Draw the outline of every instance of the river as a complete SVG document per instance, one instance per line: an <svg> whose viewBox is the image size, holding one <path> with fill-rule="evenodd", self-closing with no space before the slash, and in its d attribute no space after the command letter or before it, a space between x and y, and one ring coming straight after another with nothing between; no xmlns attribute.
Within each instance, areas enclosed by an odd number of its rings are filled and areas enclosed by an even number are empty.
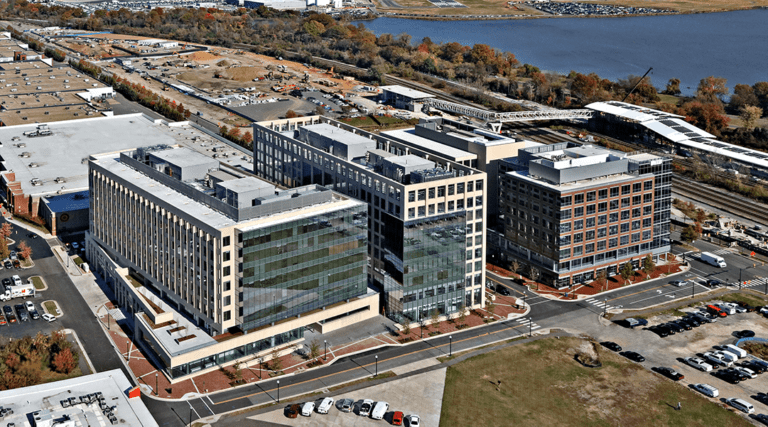
<svg viewBox="0 0 768 427"><path fill-rule="evenodd" d="M513 20L460 21L431 21L391 18L380 18L362 23L376 34L410 34L416 43L427 35L434 42L457 42L467 45L481 43L515 54L520 63L528 63L543 69L567 74L571 70L586 73L594 72L604 78L615 80L632 75L642 75L649 67L653 67L651 78L654 85L662 90L669 78L680 78L682 91L688 95L694 92L700 79L712 75L726 78L731 89L735 84L751 84L768 79L768 9L717 13L613 18L560 18Z"/></svg>

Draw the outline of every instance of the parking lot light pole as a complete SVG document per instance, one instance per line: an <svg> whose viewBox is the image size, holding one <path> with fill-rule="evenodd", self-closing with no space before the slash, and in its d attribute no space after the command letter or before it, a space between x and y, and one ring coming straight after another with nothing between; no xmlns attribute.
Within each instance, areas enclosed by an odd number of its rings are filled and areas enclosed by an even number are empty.
<svg viewBox="0 0 768 427"><path fill-rule="evenodd" d="M156 386L155 391L157 397L159 395L158 380L159 375L160 374L156 373Z"/></svg>
<svg viewBox="0 0 768 427"><path fill-rule="evenodd" d="M453 356L452 355L452 337L453 336L449 335L449 357Z"/></svg>
<svg viewBox="0 0 768 427"><path fill-rule="evenodd" d="M327 360L327 340L324 340L325 352L324 360Z"/></svg>
<svg viewBox="0 0 768 427"><path fill-rule="evenodd" d="M376 365L375 371L375 375L377 378L378 374L378 355L376 355L375 358L375 367Z"/></svg>
<svg viewBox="0 0 768 427"><path fill-rule="evenodd" d="M280 382L281 381L277 380L277 403L280 403Z"/></svg>

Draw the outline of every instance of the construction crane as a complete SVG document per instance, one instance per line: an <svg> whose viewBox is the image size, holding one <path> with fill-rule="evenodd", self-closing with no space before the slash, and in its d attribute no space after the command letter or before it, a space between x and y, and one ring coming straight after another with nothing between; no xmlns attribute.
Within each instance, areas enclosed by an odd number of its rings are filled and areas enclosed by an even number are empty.
<svg viewBox="0 0 768 427"><path fill-rule="evenodd" d="M654 68L650 67L646 72L637 82L622 100L623 103L631 94L636 88L652 70Z"/></svg>

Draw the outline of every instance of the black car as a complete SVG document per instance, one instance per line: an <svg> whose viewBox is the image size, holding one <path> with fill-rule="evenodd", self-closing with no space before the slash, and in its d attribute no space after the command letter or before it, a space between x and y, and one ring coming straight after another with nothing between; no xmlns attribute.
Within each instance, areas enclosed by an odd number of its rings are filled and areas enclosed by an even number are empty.
<svg viewBox="0 0 768 427"><path fill-rule="evenodd" d="M510 292L507 287L499 285L496 288L497 293L504 296L509 296L510 294Z"/></svg>
<svg viewBox="0 0 768 427"><path fill-rule="evenodd" d="M12 282L10 278L3 278L2 280L2 284L4 287L11 286L12 284Z"/></svg>
<svg viewBox="0 0 768 427"><path fill-rule="evenodd" d="M601 345L615 352L619 352L622 351L622 347L616 343L614 342L602 342Z"/></svg>
<svg viewBox="0 0 768 427"><path fill-rule="evenodd" d="M684 332L684 331L683 327L680 326L673 322L668 322L670 323L665 324L669 329L676 333L680 333Z"/></svg>
<svg viewBox="0 0 768 427"><path fill-rule="evenodd" d="M726 373L734 375L739 377L740 381L744 381L749 379L751 378L747 375L739 371L734 368L728 368L724 370Z"/></svg>
<svg viewBox="0 0 768 427"><path fill-rule="evenodd" d="M3 310L9 324L12 323L16 323L16 317L13 310L9 305L4 305Z"/></svg>
<svg viewBox="0 0 768 427"><path fill-rule="evenodd" d="M28 321L29 319L28 311L26 309L23 304L16 304L14 307L17 313L20 320L23 321Z"/></svg>
<svg viewBox="0 0 768 427"><path fill-rule="evenodd" d="M751 370L757 374L761 374L765 372L766 372L766 368L764 365L757 363L753 360L749 360L741 364L742 366Z"/></svg>
<svg viewBox="0 0 768 427"><path fill-rule="evenodd" d="M762 414L756 414L755 417L755 419L766 425L768 425L768 415Z"/></svg>
<svg viewBox="0 0 768 427"><path fill-rule="evenodd" d="M663 325L658 325L651 327L650 330L658 335L663 338L668 336L675 333L671 331L671 330Z"/></svg>
<svg viewBox="0 0 768 427"><path fill-rule="evenodd" d="M737 302L736 304L741 307L745 309L746 309L747 312L753 312L757 310L757 307L751 305L744 302Z"/></svg>
<svg viewBox="0 0 768 427"><path fill-rule="evenodd" d="M692 330L692 325L689 324L683 320L677 320L679 321L671 322L672 323L673 323L678 326L679 326L685 330Z"/></svg>
<svg viewBox="0 0 768 427"><path fill-rule="evenodd" d="M686 317L681 320L684 321L689 324L693 327L699 327L701 324L701 322L697 319L696 318L691 316L692 317Z"/></svg>
<svg viewBox="0 0 768 427"><path fill-rule="evenodd" d="M7 261L5 261L4 266L6 269L12 269L13 267L13 265L11 261L9 260Z"/></svg>
<svg viewBox="0 0 768 427"><path fill-rule="evenodd" d="M706 282L708 287L723 286L726 284L720 280L716 279L711 279Z"/></svg>
<svg viewBox="0 0 768 427"><path fill-rule="evenodd" d="M643 356L636 352L632 351L627 351L622 354L622 355L627 358L633 361L638 362L643 362L646 360Z"/></svg>
<svg viewBox="0 0 768 427"><path fill-rule="evenodd" d="M742 379L742 375L738 375L738 374L732 371L724 370L717 370L712 372L712 375L732 384L738 384Z"/></svg>
<svg viewBox="0 0 768 427"><path fill-rule="evenodd" d="M678 381L684 379L684 375L683 375L671 368L667 367L658 367L654 369L659 373L675 381Z"/></svg>
<svg viewBox="0 0 768 427"><path fill-rule="evenodd" d="M734 335L739 338L748 338L753 337L755 336L755 332L750 330L741 330L743 331L738 331L734 332Z"/></svg>
<svg viewBox="0 0 768 427"><path fill-rule="evenodd" d="M32 239L36 239L38 236L39 235L32 233L30 233L26 236Z"/></svg>

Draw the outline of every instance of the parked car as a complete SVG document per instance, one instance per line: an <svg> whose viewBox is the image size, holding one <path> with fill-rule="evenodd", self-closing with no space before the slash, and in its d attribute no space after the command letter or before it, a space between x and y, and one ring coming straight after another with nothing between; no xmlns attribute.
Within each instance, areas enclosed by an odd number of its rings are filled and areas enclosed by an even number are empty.
<svg viewBox="0 0 768 427"><path fill-rule="evenodd" d="M10 260L6 260L4 263L4 267L7 269L12 269L13 267L13 265L11 261ZM5 280L4 278L3 280Z"/></svg>
<svg viewBox="0 0 768 427"><path fill-rule="evenodd" d="M636 352L632 351L627 351L623 353L620 353L625 357L636 362L643 362L646 360L643 356Z"/></svg>
<svg viewBox="0 0 768 427"><path fill-rule="evenodd" d="M721 356L713 352L706 352L701 356L707 361L712 363L714 365L728 367L732 366L732 363L727 361Z"/></svg>
<svg viewBox="0 0 768 427"><path fill-rule="evenodd" d="M315 406L314 402L307 402L302 405L301 410L301 415L307 417L311 416L313 411L314 411Z"/></svg>
<svg viewBox="0 0 768 427"><path fill-rule="evenodd" d="M4 326L8 324L6 320L4 315L0 312L0 326Z"/></svg>
<svg viewBox="0 0 768 427"><path fill-rule="evenodd" d="M704 372L710 372L713 370L713 366L707 363L703 359L696 357L688 357L683 360L689 365Z"/></svg>
<svg viewBox="0 0 768 427"><path fill-rule="evenodd" d="M297 404L292 404L288 409L286 413L289 418L297 418L301 410L301 405Z"/></svg>
<svg viewBox="0 0 768 427"><path fill-rule="evenodd" d="M668 327L668 328L676 333L681 333L685 331L683 327L679 325L674 322L669 322L664 325L664 326Z"/></svg>
<svg viewBox="0 0 768 427"><path fill-rule="evenodd" d="M419 427L420 425L420 419L418 415L408 415L405 417L406 423L407 421L407 426L412 427Z"/></svg>
<svg viewBox="0 0 768 427"><path fill-rule="evenodd" d="M755 419L766 425L768 425L768 415L764 414L757 414L756 416L755 414Z"/></svg>
<svg viewBox="0 0 768 427"><path fill-rule="evenodd" d="M698 383L692 385L692 388L709 397L715 398L719 396L719 390L713 386L706 384Z"/></svg>
<svg viewBox="0 0 768 427"><path fill-rule="evenodd" d="M746 374L734 368L728 368L723 371L726 374L737 376L739 379L739 381L745 381L751 378Z"/></svg>
<svg viewBox="0 0 768 427"><path fill-rule="evenodd" d="M504 296L510 296L511 294L508 288L500 285L496 287L497 294L498 293Z"/></svg>
<svg viewBox="0 0 768 427"><path fill-rule="evenodd" d="M659 373L675 381L678 381L684 379L684 375L683 375L671 368L667 367L658 367L654 369Z"/></svg>
<svg viewBox="0 0 768 427"><path fill-rule="evenodd" d="M17 321L16 317L13 310L9 305L5 305L3 308L4 313L7 319L8 323L16 323Z"/></svg>
<svg viewBox="0 0 768 427"><path fill-rule="evenodd" d="M56 320L56 317L50 314L46 313L44 313L43 315L42 313L42 318L48 322L52 322Z"/></svg>
<svg viewBox="0 0 768 427"><path fill-rule="evenodd" d="M334 399L328 397L324 398L323 398L319 405L317 407L317 412L321 414L327 414L330 409L333 405L334 401Z"/></svg>
<svg viewBox="0 0 768 427"><path fill-rule="evenodd" d="M719 371L714 371L713 375L723 380L732 384L738 384L742 380L742 376L735 373L724 370Z"/></svg>
<svg viewBox="0 0 768 427"><path fill-rule="evenodd" d="M15 304L14 308L18 316L20 321L29 321L29 316L27 311L23 304Z"/></svg>
<svg viewBox="0 0 768 427"><path fill-rule="evenodd" d="M747 368L748 368L757 374L761 374L765 372L766 372L766 368L762 365L758 363L754 360L747 360L740 365Z"/></svg>
<svg viewBox="0 0 768 427"><path fill-rule="evenodd" d="M722 281L718 279L711 279L706 281L707 286L712 287L721 286L725 286L725 283Z"/></svg>
<svg viewBox="0 0 768 427"><path fill-rule="evenodd" d="M389 409L389 404L386 402L380 401L375 404L374 408L371 413L371 418L376 420L380 420L384 418L384 416Z"/></svg>
<svg viewBox="0 0 768 427"><path fill-rule="evenodd" d="M687 281L675 280L673 281L671 281L670 284L674 286L681 287L688 285L688 283Z"/></svg>
<svg viewBox="0 0 768 427"><path fill-rule="evenodd" d="M699 327L701 324L701 322L694 316L683 317L685 318L681 319L682 320L688 323L695 328L695 327Z"/></svg>
<svg viewBox="0 0 768 427"><path fill-rule="evenodd" d="M735 367L734 369L739 372L743 374L751 379L755 379L757 376L755 372L748 368L742 367Z"/></svg>
<svg viewBox="0 0 768 427"><path fill-rule="evenodd" d="M745 330L741 331L736 331L734 334L735 336L739 338L743 338L754 337L755 335L754 331L748 330Z"/></svg>
<svg viewBox="0 0 768 427"><path fill-rule="evenodd" d="M645 326L648 324L647 319L628 318L624 319L624 321L628 328L633 328Z"/></svg>
<svg viewBox="0 0 768 427"><path fill-rule="evenodd" d="M338 405L339 409L343 412L352 412L354 405L354 400L352 399L346 398L340 400Z"/></svg>
<svg viewBox="0 0 768 427"><path fill-rule="evenodd" d="M373 401L369 399L364 399L360 407L359 414L361 416L369 417L367 416L369 416L373 406Z"/></svg>
<svg viewBox="0 0 768 427"><path fill-rule="evenodd" d="M618 352L622 351L622 347L614 342L613 342L605 341L607 342L602 342L601 345L602 345L610 350L615 351L613 352Z"/></svg>
<svg viewBox="0 0 768 427"><path fill-rule="evenodd" d="M683 320L676 320L678 321L670 322L680 327L685 330L692 330L693 327L689 324Z"/></svg>
<svg viewBox="0 0 768 427"><path fill-rule="evenodd" d="M401 426L403 425L403 421L404 413L400 411L396 411L393 413L392 424L397 426Z"/></svg>
<svg viewBox="0 0 768 427"><path fill-rule="evenodd" d="M669 328L663 325L656 325L652 327L651 326L650 330L658 335L663 338L675 333L669 329Z"/></svg>
<svg viewBox="0 0 768 427"><path fill-rule="evenodd" d="M749 403L739 398L730 398L726 399L726 403L737 409L745 413L750 414L754 413L754 406Z"/></svg>
<svg viewBox="0 0 768 427"><path fill-rule="evenodd" d="M738 305L746 310L746 312L752 312L756 311L756 307L748 304L744 302L737 302Z"/></svg>
<svg viewBox="0 0 768 427"><path fill-rule="evenodd" d="M703 324L706 323L714 323L718 320L717 319L716 317L711 315L708 313L702 313L704 312L693 315L693 316Z"/></svg>
<svg viewBox="0 0 768 427"><path fill-rule="evenodd" d="M12 285L12 283L11 279L6 277L2 279L2 283L3 287L7 287Z"/></svg>

